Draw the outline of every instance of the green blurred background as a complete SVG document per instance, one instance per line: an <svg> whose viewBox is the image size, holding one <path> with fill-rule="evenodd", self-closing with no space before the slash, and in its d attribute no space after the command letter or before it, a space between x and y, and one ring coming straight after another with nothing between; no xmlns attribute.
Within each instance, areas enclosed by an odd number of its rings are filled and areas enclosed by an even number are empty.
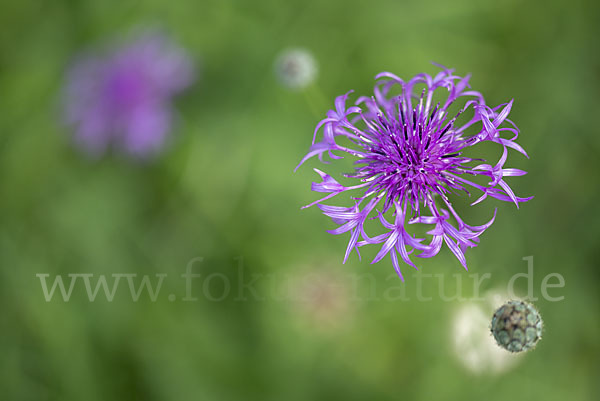
<svg viewBox="0 0 600 401"><path fill-rule="evenodd" d="M499 400L594 400L600 396L598 228L600 223L597 157L600 141L596 117L600 108L599 7L594 1L316 1L4 1L0 6L0 221L0 400ZM441 276L419 279L407 266L404 285L395 277L389 258L369 266L376 249L365 249L362 263L355 255L340 265L348 237L326 234L333 224L316 209L298 210L317 197L308 189L318 163L313 160L293 175L292 170L309 147L313 128L337 95L354 88L359 94L371 93L374 75L386 69L406 78L420 72L436 73L432 60L455 68L458 74L473 73L471 84L493 105L516 98L511 116L522 131L520 142L532 158L511 154L509 166L526 169L530 174L510 181L516 194L536 196L520 208L492 200L468 211L465 220L480 225L498 206L498 220L483 236L481 246L466 253L471 272L466 273L447 249L431 260L419 261L423 273ZM79 50L117 39L139 25L162 25L201 65L199 82L177 100L178 119L171 147L154 163L142 165L111 157L92 163L74 149L60 119L60 94L66 67ZM545 321L545 337L535 349L499 373L482 366L469 369L453 345L454 316L467 301L444 302L437 294L440 281L449 295L457 290L457 274L463 277L462 295L472 296L471 274L491 273L481 290L505 289L510 277L528 269L523 257L534 255L534 296ZM134 303L124 280L111 303L101 294L91 303L80 282L67 303L58 296L46 303L37 274L66 275L136 273L157 282L156 274L167 274L155 302L145 294ZM311 50L321 68L315 85L302 93L280 87L273 73L273 61L283 49L298 46ZM540 282L549 273L561 273L566 287L550 289L552 296L565 296L559 303L541 299ZM194 265L193 291L197 301L183 301L185 265L196 257L205 258ZM408 301L384 296L403 287ZM434 299L419 303L417 290ZM519 279L516 288L525 293L526 281Z"/></svg>

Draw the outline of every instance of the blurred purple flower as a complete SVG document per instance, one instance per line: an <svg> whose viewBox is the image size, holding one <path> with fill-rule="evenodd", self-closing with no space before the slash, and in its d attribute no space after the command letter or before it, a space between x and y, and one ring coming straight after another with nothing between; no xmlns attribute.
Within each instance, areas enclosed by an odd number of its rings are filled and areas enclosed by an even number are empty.
<svg viewBox="0 0 600 401"><path fill-rule="evenodd" d="M75 128L74 140L76 145L92 156L99 157L111 147L134 157L142 159L155 155L163 148L172 123L171 99L176 94L184 90L192 83L194 76L193 63L185 51L157 32L146 32L108 51L85 55L79 58L68 73L66 87L65 112L67 122Z"/></svg>
<svg viewBox="0 0 600 401"><path fill-rule="evenodd" d="M344 152L357 158L355 171L345 177L358 180L358 184L349 186L342 185L329 175L315 168L322 182L312 184L312 190L328 194L305 207L318 204L319 208L339 226L332 234L351 233L344 260L345 263L352 250L368 244L384 244L372 263L376 263L389 254L397 274L402 278L398 257L416 269L409 255L416 250L418 257L432 257L438 254L444 242L466 269L465 249L478 245L480 236L493 222L497 212L485 225L471 226L465 223L457 213L447 195L451 192L464 191L469 194L468 187L481 191L482 195L472 205L477 204L489 196L504 201L512 201L517 205L530 199L517 197L505 181L504 177L525 175L525 171L504 167L507 157L507 149L511 148L527 156L523 148L515 142L519 132L515 124L507 118L514 101L492 108L487 106L481 93L471 90L468 84L469 76L461 77L454 74L453 70L440 66L443 70L434 77L420 73L407 82L388 72L379 73L372 97L359 97L354 106L346 107L346 101L350 92L336 98L334 110L329 111L326 118L317 124L311 147L296 169L311 157L316 156L323 162L324 153L333 159L343 158L335 151ZM502 146L502 155L495 165L473 163L484 160L462 154L481 142L493 142ZM349 207L323 205L322 202L344 192L359 189L365 192ZM412 224L432 225L429 243L408 233L406 227ZM386 232L369 238L365 231L364 222L377 218ZM475 183L471 177L488 176L489 183ZM449 108L463 105L455 116L448 117ZM472 115L461 123L457 123L457 118L467 111ZM393 210L394 221L390 223L384 215L389 209ZM317 133L323 131L322 139L317 142ZM442 98L436 105L432 104L434 98ZM511 138L504 138L500 134L510 134ZM474 131L470 134L465 133L469 127ZM448 91L441 97L442 87ZM472 129L477 122L481 128Z"/></svg>

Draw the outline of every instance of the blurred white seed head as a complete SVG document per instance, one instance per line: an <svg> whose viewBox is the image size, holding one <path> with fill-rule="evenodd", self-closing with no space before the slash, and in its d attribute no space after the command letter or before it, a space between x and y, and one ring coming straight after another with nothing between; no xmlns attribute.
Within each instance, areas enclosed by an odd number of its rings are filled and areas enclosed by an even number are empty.
<svg viewBox="0 0 600 401"><path fill-rule="evenodd" d="M456 357L462 365L474 374L499 374L508 370L518 362L520 356L508 353L497 346L493 337L490 332L490 319L497 305L506 301L509 297L497 291L489 291L485 297L485 301L477 302L473 301L460 305L455 312L452 322L452 343Z"/></svg>
<svg viewBox="0 0 600 401"><path fill-rule="evenodd" d="M307 50L299 48L294 48L282 51L277 58L275 64L275 72L281 84L289 88L298 90L304 88L313 82L317 76L318 70L317 64L312 54Z"/></svg>

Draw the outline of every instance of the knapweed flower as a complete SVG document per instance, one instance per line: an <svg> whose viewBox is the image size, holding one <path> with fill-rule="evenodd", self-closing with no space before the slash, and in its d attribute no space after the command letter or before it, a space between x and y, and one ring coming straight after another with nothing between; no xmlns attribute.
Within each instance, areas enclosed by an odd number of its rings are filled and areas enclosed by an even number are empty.
<svg viewBox="0 0 600 401"><path fill-rule="evenodd" d="M482 191L481 195L472 205L490 197L519 204L530 199L516 196L506 182L505 177L524 175L525 171L505 167L509 148L528 156L523 148L517 144L518 128L508 117L514 101L491 108L486 104L481 94L470 89L468 76L460 77L450 69L440 66L442 70L435 77L422 73L406 81L389 72L377 74L373 97L359 96L354 106L345 106L351 91L335 99L335 107L316 126L311 147L296 169L310 158L316 156L323 162L324 155L341 160L343 152L356 159L354 172L343 175L355 183L343 185L328 174L315 168L322 181L312 183L312 190L328 195L304 207L316 205L340 227L329 232L335 234L351 233L344 259L345 263L351 251L368 244L383 244L372 263L376 263L389 254L396 272L402 278L398 255L406 263L416 268L409 256L413 252L419 257L434 257L445 243L466 269L465 249L478 245L480 235L493 223L496 213L485 225L471 226L464 222L453 206L449 195L462 191L470 195L470 190ZM476 154L478 143L496 143L503 152L496 164L488 164ZM348 207L322 204L326 200L349 191L362 191ZM371 237L366 233L365 223L371 219L379 220L385 232ZM428 242L409 233L409 225L430 226ZM317 141L319 131L323 136Z"/></svg>
<svg viewBox="0 0 600 401"><path fill-rule="evenodd" d="M78 59L68 73L66 86L65 107L66 121L75 128L74 143L91 156L100 156L111 147L136 158L146 158L155 154L162 150L171 127L172 113L171 103L173 96L188 87L193 80L194 72L192 61L183 49L170 42L167 37L157 32L147 31L122 44L107 51L84 55Z"/></svg>
<svg viewBox="0 0 600 401"><path fill-rule="evenodd" d="M511 352L517 352L526 351L534 348L542 336L543 322L539 313L534 306L519 300L511 300L496 310L492 318L491 331L498 345L503 348Z"/></svg>
<svg viewBox="0 0 600 401"><path fill-rule="evenodd" d="M277 58L275 64L275 72L281 84L291 89L298 90L304 88L312 83L315 79L317 75L317 64L314 58L310 52L304 49L298 48L284 50Z"/></svg>

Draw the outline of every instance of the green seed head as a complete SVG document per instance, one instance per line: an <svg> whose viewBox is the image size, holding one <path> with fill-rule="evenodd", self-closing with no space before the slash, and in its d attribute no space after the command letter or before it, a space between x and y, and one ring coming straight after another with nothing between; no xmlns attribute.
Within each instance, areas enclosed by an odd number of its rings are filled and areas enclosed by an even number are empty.
<svg viewBox="0 0 600 401"><path fill-rule="evenodd" d="M521 301L513 301L508 302L496 310L492 318L491 331L498 345L503 348L511 352L517 352L526 351L533 348L541 338L542 332L542 320L538 311L531 305Z"/></svg>

